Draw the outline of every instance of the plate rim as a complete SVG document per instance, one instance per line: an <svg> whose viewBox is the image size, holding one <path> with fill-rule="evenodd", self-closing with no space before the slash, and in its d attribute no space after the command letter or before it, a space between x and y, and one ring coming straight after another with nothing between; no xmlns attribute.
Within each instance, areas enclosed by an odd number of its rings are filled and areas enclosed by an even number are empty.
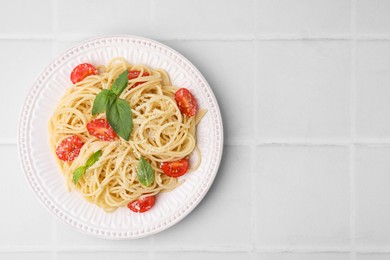
<svg viewBox="0 0 390 260"><path fill-rule="evenodd" d="M196 67L185 57L180 53L172 48L158 41L140 36L130 35L108 35L88 39L80 42L69 48L56 57L47 65L33 82L24 100L19 116L17 131L17 146L19 157L19 161L30 188L38 199L51 214L80 232L100 238L116 240L128 240L140 238L152 235L160 232L178 223L196 208L208 192L212 185L218 172L222 157L224 141L223 123L220 109L216 98L210 86L204 77ZM30 120L34 105L41 91L48 76L50 76L53 70L67 62L82 49L83 51L85 45L95 45L99 42L123 43L130 41L136 44L143 44L156 50L165 50L164 55L169 51L169 56L177 62L180 66L185 65L184 69L194 76L197 82L201 82L207 90L213 107L213 114L216 124L214 127L217 133L215 137L217 144L213 152L218 152L213 163L212 172L206 186L201 188L201 193L190 199L190 203L184 206L184 210L165 220L158 223L158 227L149 228L145 228L135 232L129 231L107 231L107 228L102 227L98 229L93 227L89 227L80 220L74 220L72 216L67 216L66 213L50 204L50 196L45 197L44 193L39 189L32 167L31 158L29 158L29 147L27 139L29 132L26 128L30 125Z"/></svg>

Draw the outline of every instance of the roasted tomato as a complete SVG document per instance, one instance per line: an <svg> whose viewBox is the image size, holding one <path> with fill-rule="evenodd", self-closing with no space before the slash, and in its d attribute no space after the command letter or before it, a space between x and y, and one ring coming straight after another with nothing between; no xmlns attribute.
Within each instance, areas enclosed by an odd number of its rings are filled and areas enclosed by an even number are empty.
<svg viewBox="0 0 390 260"><path fill-rule="evenodd" d="M128 74L128 78L129 80L133 79L138 78L141 72L137 70L133 70L135 71L129 71ZM132 87L132 88L144 83L146 82L136 82ZM151 75L147 72L143 72L142 77L146 76L150 76Z"/></svg>
<svg viewBox="0 0 390 260"><path fill-rule="evenodd" d="M183 175L187 172L189 164L188 161L188 159L184 158L177 161L170 162L166 162L161 165L161 168L165 174L171 177L179 177Z"/></svg>
<svg viewBox="0 0 390 260"><path fill-rule="evenodd" d="M152 208L155 203L155 196L149 196L147 197L142 197L129 203L128 206L129 209L134 212L139 213L145 212Z"/></svg>
<svg viewBox="0 0 390 260"><path fill-rule="evenodd" d="M87 129L90 134L102 140L107 141L114 141L117 137L117 135L112 127L111 127L106 119L94 119L87 124Z"/></svg>
<svg viewBox="0 0 390 260"><path fill-rule="evenodd" d="M79 65L75 67L71 73L70 77L71 81L75 84L78 82L91 75L97 75L98 73L97 69L92 65L88 63L82 63L84 64L79 64Z"/></svg>
<svg viewBox="0 0 390 260"><path fill-rule="evenodd" d="M196 114L197 110L197 106L196 101L194 97L187 88L180 88L175 94L175 99L180 110L182 114L184 114L188 116L193 116Z"/></svg>
<svg viewBox="0 0 390 260"><path fill-rule="evenodd" d="M71 161L72 161L78 156L83 145L84 144L80 138L76 135L73 135L68 137L61 141L61 143L57 146L56 151L56 153L59 159L66 162Z"/></svg>

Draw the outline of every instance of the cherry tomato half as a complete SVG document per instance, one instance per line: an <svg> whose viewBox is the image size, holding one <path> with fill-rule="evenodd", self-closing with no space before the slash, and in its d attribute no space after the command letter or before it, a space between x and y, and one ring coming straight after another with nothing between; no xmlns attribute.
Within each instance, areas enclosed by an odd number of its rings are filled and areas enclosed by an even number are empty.
<svg viewBox="0 0 390 260"><path fill-rule="evenodd" d="M175 99L180 110L182 114L184 114L188 116L193 116L196 114L197 110L197 104L195 99L188 89L184 88L180 88L175 94Z"/></svg>
<svg viewBox="0 0 390 260"><path fill-rule="evenodd" d="M71 161L73 161L79 154L81 149L84 144L80 138L76 135L73 135L66 138L58 145L56 149L56 153L59 159L66 162Z"/></svg>
<svg viewBox="0 0 390 260"><path fill-rule="evenodd" d="M155 196L149 196L147 197L142 197L129 203L128 206L129 209L134 212L139 213L145 212L152 208L155 203Z"/></svg>
<svg viewBox="0 0 390 260"><path fill-rule="evenodd" d="M88 63L82 63L84 64L79 64L79 65L75 67L71 73L70 77L71 81L75 84L78 82L91 75L97 75L98 73L97 69L92 65Z"/></svg>
<svg viewBox="0 0 390 260"><path fill-rule="evenodd" d="M141 72L142 71L135 70L133 71L129 71L128 74L128 78L129 80L133 79L138 78ZM132 88L144 83L146 82L136 82L132 87ZM149 76L151 75L147 72L143 72L142 77Z"/></svg>
<svg viewBox="0 0 390 260"><path fill-rule="evenodd" d="M183 175L187 172L189 166L188 159L184 158L177 161L169 162L164 162L161 166L161 168L165 174L171 177L179 177Z"/></svg>
<svg viewBox="0 0 390 260"><path fill-rule="evenodd" d="M106 119L94 119L87 124L87 129L90 134L102 140L107 141L114 141L117 137L117 135L112 127L111 127Z"/></svg>

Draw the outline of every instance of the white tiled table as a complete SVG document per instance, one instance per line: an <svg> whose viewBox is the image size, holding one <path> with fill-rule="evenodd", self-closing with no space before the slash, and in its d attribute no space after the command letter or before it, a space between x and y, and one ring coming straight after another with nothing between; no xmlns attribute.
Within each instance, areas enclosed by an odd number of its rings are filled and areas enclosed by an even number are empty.
<svg viewBox="0 0 390 260"><path fill-rule="evenodd" d="M14 0L2 2L0 10L0 69L1 73L0 96L0 174L0 259L75 259L138 259L159 260L185 259L346 260L390 260L390 1L386 0L166 0L114 0L110 1L88 0ZM160 41L177 50L193 62L208 80L220 104L225 130L224 156L215 183L201 204L185 219L173 227L156 235L133 241L108 241L85 236L60 222L44 209L28 186L20 167L16 145L16 135L18 116L25 97L34 80L52 59L74 44L92 37L113 34L128 34L144 36Z"/></svg>

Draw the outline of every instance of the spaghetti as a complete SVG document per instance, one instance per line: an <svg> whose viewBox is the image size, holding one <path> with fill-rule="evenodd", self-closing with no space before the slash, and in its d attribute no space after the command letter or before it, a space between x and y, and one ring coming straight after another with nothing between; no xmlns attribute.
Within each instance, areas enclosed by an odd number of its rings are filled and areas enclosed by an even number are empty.
<svg viewBox="0 0 390 260"><path fill-rule="evenodd" d="M96 67L98 73L87 77L73 85L62 98L49 122L49 128L51 147L54 155L59 144L71 136L77 136L83 143L74 159L69 161L65 161L56 157L67 184L68 190L76 190L87 200L110 212L122 207L135 200L147 196L152 196L164 191L171 191L180 184L178 179L166 175L161 168L162 163L177 161L187 157L195 150L198 154L198 162L191 169L198 167L200 160L200 155L196 145L196 125L204 114L205 110L200 110L193 116L188 116L182 113L175 97L178 88L173 87L166 72L160 69L151 69L142 65L132 65L122 58L114 58L105 66ZM97 94L103 89L110 89L115 79L125 70L129 71L128 87L120 94L120 98L127 101L131 107L133 125L129 142L119 137L112 141L105 141L90 134L86 126L91 121L97 119L105 119L105 113L101 113L96 116L92 116L92 107ZM155 172L154 179L150 186L144 186L139 180L137 174L137 167L141 156L149 163ZM97 162L88 168L78 181L74 184L73 177L73 172L80 166L85 164L89 157L99 150L103 151ZM136 71L138 77L130 77L130 73Z"/></svg>

